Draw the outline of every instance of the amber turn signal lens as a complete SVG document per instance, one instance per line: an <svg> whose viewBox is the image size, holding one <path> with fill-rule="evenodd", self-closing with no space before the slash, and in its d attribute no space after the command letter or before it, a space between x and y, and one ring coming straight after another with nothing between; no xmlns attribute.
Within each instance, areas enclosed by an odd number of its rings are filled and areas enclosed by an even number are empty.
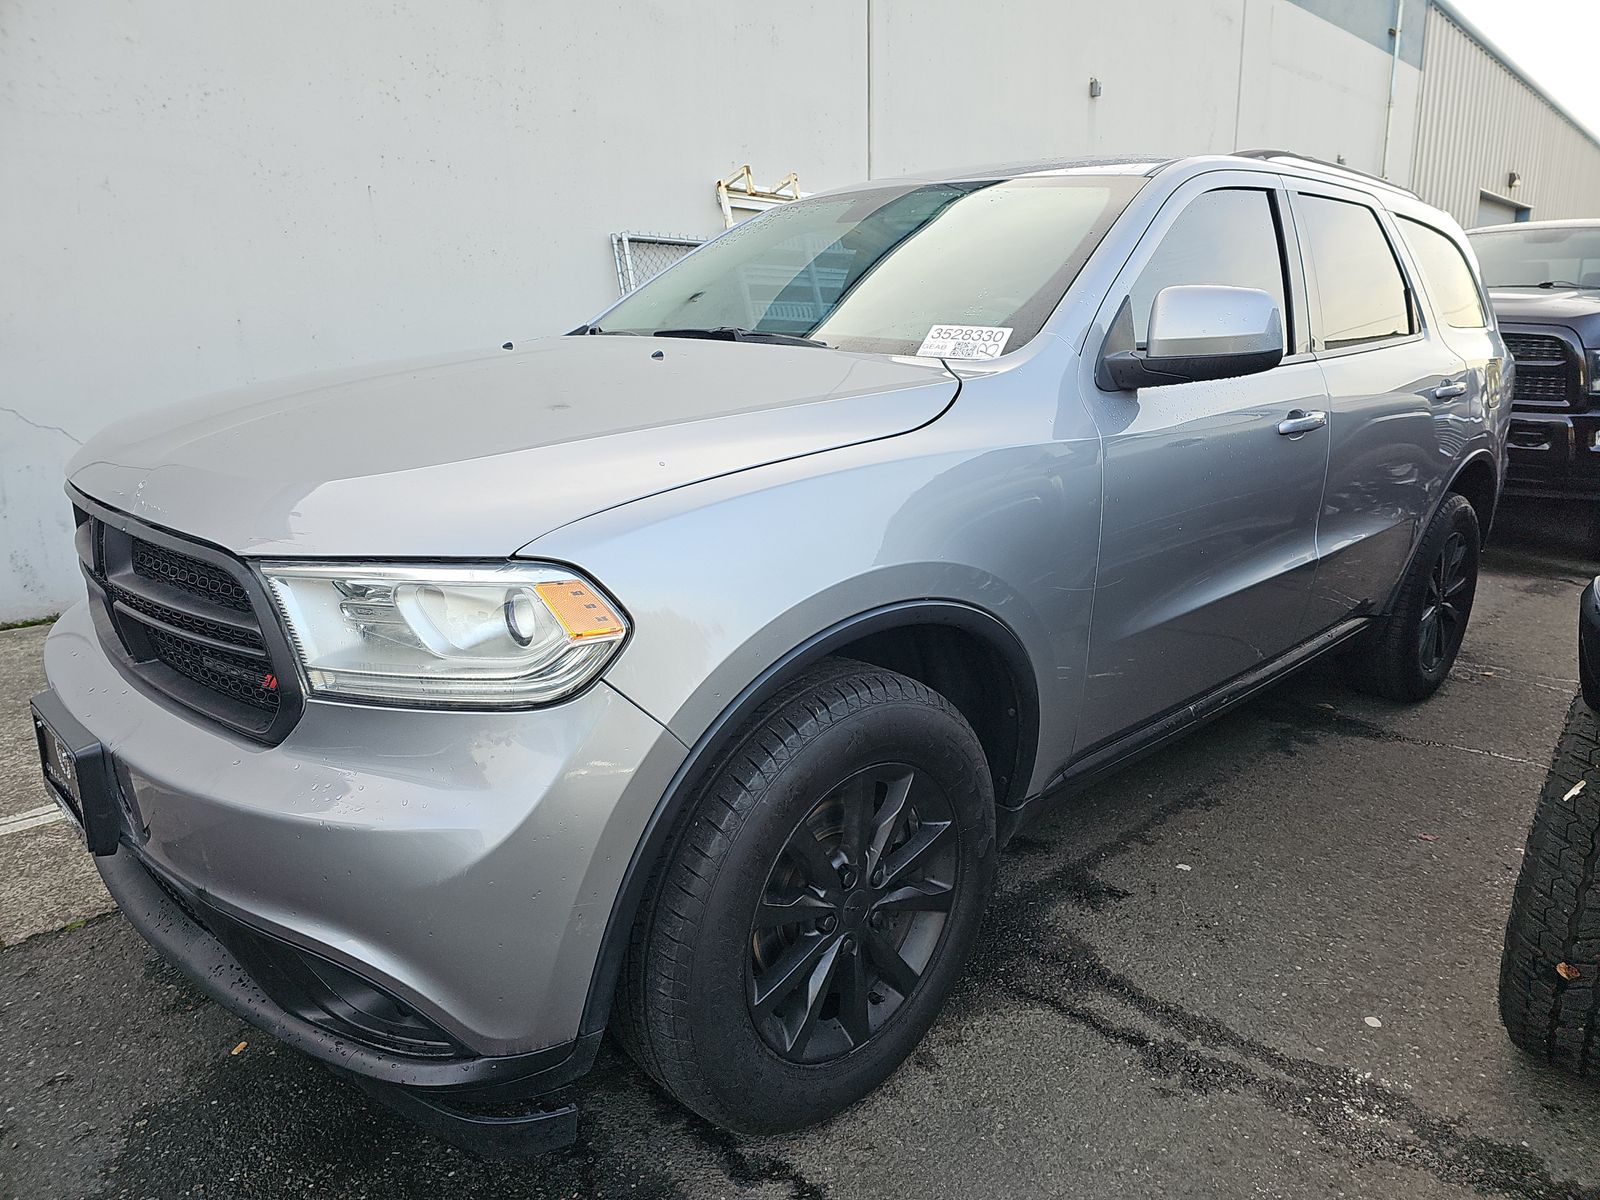
<svg viewBox="0 0 1600 1200"><path fill-rule="evenodd" d="M535 590L573 642L620 637L626 629L623 620L589 586L578 579L536 583Z"/></svg>

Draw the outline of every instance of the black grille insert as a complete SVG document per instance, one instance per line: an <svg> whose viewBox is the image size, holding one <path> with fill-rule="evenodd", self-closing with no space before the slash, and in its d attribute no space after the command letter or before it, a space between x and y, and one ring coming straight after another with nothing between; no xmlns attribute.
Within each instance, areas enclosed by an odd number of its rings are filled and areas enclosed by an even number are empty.
<svg viewBox="0 0 1600 1200"><path fill-rule="evenodd" d="M1502 336L1509 350L1519 361L1526 359L1562 362L1566 357L1566 345L1560 338L1548 335L1510 332L1505 332Z"/></svg>
<svg viewBox="0 0 1600 1200"><path fill-rule="evenodd" d="M258 632L233 626L163 605L109 582L105 585L112 598L119 603L133 609L139 614L200 637L230 643L259 653L264 651L263 640Z"/></svg>
<svg viewBox="0 0 1600 1200"><path fill-rule="evenodd" d="M1561 337L1542 333L1503 331L1502 336L1516 363L1513 403L1543 409L1580 406L1580 365L1575 350Z"/></svg>
<svg viewBox="0 0 1600 1200"><path fill-rule="evenodd" d="M221 570L192 557L171 551L135 537L131 547L132 568L137 575L169 584L197 597L240 612L252 612L250 596L239 583Z"/></svg>
<svg viewBox="0 0 1600 1200"><path fill-rule="evenodd" d="M262 662L203 645L151 625L145 633L157 658L174 670L214 692L267 713L276 712L280 704L275 673L265 670Z"/></svg>
<svg viewBox="0 0 1600 1200"><path fill-rule="evenodd" d="M77 505L79 554L92 597L101 641L126 674L139 683L237 731L271 744L281 740L299 717L301 699L291 653L260 586L245 565L220 550L173 535L81 498Z"/></svg>
<svg viewBox="0 0 1600 1200"><path fill-rule="evenodd" d="M1513 400L1541 403L1564 403L1567 397L1567 372L1565 368L1540 365L1518 365Z"/></svg>

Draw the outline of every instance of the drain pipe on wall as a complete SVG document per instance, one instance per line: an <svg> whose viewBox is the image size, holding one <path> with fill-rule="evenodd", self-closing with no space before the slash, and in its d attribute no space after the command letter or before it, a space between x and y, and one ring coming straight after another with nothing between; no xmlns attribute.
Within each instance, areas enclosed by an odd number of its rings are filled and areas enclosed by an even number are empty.
<svg viewBox="0 0 1600 1200"><path fill-rule="evenodd" d="M1380 174L1386 180L1389 175L1389 155L1396 101L1397 79L1400 58L1405 0L1396 0L1394 25L1389 31L1393 41L1387 105L1386 110Z"/></svg>

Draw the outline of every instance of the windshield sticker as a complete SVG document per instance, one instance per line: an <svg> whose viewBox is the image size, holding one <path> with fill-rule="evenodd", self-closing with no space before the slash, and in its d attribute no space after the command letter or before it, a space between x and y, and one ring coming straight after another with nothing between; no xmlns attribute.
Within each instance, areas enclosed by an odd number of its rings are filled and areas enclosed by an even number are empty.
<svg viewBox="0 0 1600 1200"><path fill-rule="evenodd" d="M963 326L958 325L936 325L931 328L917 351L916 355L957 359L991 359L1000 356L1012 332L1010 327Z"/></svg>

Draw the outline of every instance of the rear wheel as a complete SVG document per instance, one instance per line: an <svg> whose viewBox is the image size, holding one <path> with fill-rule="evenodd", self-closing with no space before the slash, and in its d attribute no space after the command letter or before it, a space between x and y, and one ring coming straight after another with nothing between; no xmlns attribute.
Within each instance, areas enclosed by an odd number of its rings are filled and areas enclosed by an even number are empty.
<svg viewBox="0 0 1600 1200"><path fill-rule="evenodd" d="M1474 599L1479 565L1480 535L1475 512L1465 496L1449 494L1430 522L1390 612L1353 644L1345 657L1352 683L1363 690L1397 701L1419 701L1431 696L1449 674L1464 636Z"/></svg>
<svg viewBox="0 0 1600 1200"><path fill-rule="evenodd" d="M943 697L907 677L859 664L835 660L765 704L701 789L636 927L619 1003L625 1045L645 1069L684 1104L716 1123L745 1132L779 1132L823 1120L869 1093L900 1064L931 1024L969 954L992 885L995 856L992 786L981 746L965 720Z"/></svg>

